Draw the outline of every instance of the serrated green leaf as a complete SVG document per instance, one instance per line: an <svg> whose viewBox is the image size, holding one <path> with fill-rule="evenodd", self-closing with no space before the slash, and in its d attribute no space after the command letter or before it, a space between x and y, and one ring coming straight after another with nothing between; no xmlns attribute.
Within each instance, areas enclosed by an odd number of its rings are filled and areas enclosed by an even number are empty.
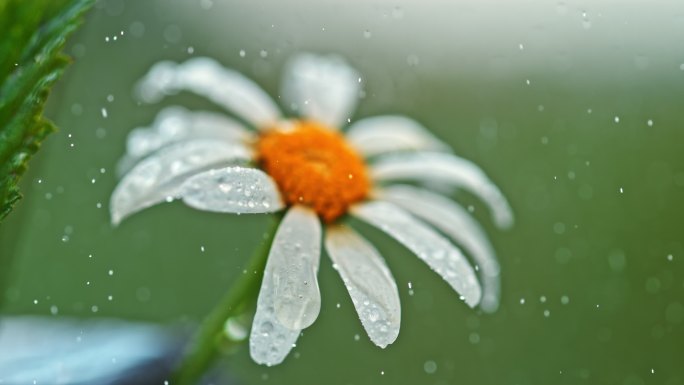
<svg viewBox="0 0 684 385"><path fill-rule="evenodd" d="M54 125L43 116L43 108L51 88L71 61L61 51L68 36L77 29L81 22L82 16L93 4L95 0L54 0L49 2L41 0L7 0L0 3L0 221L8 215L14 205L21 197L17 183L26 169L28 160L36 152L47 135L55 130Z"/></svg>

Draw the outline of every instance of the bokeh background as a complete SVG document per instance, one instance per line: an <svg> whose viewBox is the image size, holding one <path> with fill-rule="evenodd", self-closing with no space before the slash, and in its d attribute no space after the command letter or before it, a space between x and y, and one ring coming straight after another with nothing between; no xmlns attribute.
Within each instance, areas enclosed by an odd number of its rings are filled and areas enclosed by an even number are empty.
<svg viewBox="0 0 684 385"><path fill-rule="evenodd" d="M179 104L190 108L219 110L205 100L189 94L174 95L158 105L138 104L132 92L135 83L154 62L208 55L254 79L273 95L277 95L281 66L290 55L302 51L343 54L362 74L366 92L356 117L398 112L418 119L463 156L480 164L510 199L516 215L516 227L504 233L495 229L481 203L469 195L456 196L485 225L502 262L502 309L490 316L467 308L441 279L403 248L368 226L363 229L385 255L399 286L402 303L402 330L396 343L382 351L367 339L342 283L324 255L319 276L323 301L320 318L304 334L284 364L269 369L252 363L245 345L219 363L243 383L302 384L684 384L684 49L684 4L680 1L323 1L111 0L99 2L67 49L76 60L51 97L47 114L60 126L33 161L23 184L24 199L0 229L0 295L3 313L92 318L111 317L170 325L198 322L214 305L238 275L269 224L267 216L229 216L195 211L178 203L160 205L133 216L116 229L109 224L107 205L116 182L115 163L123 153L126 134L134 127L148 125L163 105Z"/></svg>

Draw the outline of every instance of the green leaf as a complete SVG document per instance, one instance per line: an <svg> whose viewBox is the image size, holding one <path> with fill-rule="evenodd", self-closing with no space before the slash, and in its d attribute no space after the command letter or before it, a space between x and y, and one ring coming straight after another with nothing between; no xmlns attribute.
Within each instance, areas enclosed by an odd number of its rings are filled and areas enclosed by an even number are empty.
<svg viewBox="0 0 684 385"><path fill-rule="evenodd" d="M67 37L80 26L83 14L93 5L94 0L0 0L0 221L6 217L21 197L17 183L27 167L27 162L40 147L41 143L49 133L55 131L55 126L43 116L44 105L50 90L70 62L69 58L61 52Z"/></svg>

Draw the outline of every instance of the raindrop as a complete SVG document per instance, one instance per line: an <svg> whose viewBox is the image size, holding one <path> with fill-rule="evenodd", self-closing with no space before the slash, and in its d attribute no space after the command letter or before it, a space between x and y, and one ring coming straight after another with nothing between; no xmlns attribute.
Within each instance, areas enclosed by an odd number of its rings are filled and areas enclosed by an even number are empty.
<svg viewBox="0 0 684 385"><path fill-rule="evenodd" d="M114 296L110 295L106 298L110 301L114 300L113 299L113 297Z"/></svg>
<svg viewBox="0 0 684 385"><path fill-rule="evenodd" d="M519 302L522 306L523 305L525 304L525 298L521 298Z"/></svg>
<svg viewBox="0 0 684 385"><path fill-rule="evenodd" d="M205 247L204 246L200 246L200 251L203 252L205 251Z"/></svg>
<svg viewBox="0 0 684 385"><path fill-rule="evenodd" d="M36 299L34 299L33 302L36 306L37 305L39 301Z"/></svg>
<svg viewBox="0 0 684 385"><path fill-rule="evenodd" d="M371 38L372 35L370 30L365 30L363 33L364 38L368 39Z"/></svg>
<svg viewBox="0 0 684 385"><path fill-rule="evenodd" d="M624 192L623 187L620 187L619 190L620 193L622 194Z"/></svg>
<svg viewBox="0 0 684 385"><path fill-rule="evenodd" d="M246 55L246 51L243 49L242 48L239 52L239 56L242 58L244 58Z"/></svg>
<svg viewBox="0 0 684 385"><path fill-rule="evenodd" d="M553 232L559 235L564 234L566 230L566 226L565 224L561 222L558 222L553 225Z"/></svg>
<svg viewBox="0 0 684 385"><path fill-rule="evenodd" d="M563 295L561 298L561 302L563 305L567 305L568 304L570 300L568 296L567 295Z"/></svg>
<svg viewBox="0 0 684 385"><path fill-rule="evenodd" d="M193 54L194 52L194 47L190 46L187 49L187 53L189 54Z"/></svg>
<svg viewBox="0 0 684 385"><path fill-rule="evenodd" d="M114 101L114 96L111 94L109 94L106 98L107 101L111 103L112 102Z"/></svg>
<svg viewBox="0 0 684 385"><path fill-rule="evenodd" d="M550 316L550 312L547 308L547 310L544 310L543 314L545 315L543 316L548 318Z"/></svg>
<svg viewBox="0 0 684 385"><path fill-rule="evenodd" d="M50 308L50 313L53 315L57 315L59 311L58 307L56 305L52 305Z"/></svg>
<svg viewBox="0 0 684 385"><path fill-rule="evenodd" d="M437 365L434 361L430 360L429 360L425 362L423 366L424 370L427 374L433 374L435 373L437 369Z"/></svg>
<svg viewBox="0 0 684 385"><path fill-rule="evenodd" d="M621 122L620 121L620 120L619 116L615 116L614 118L614 122L617 123Z"/></svg>
<svg viewBox="0 0 684 385"><path fill-rule="evenodd" d="M647 125L650 127L652 127L654 123L652 119L648 119L650 120L647 120Z"/></svg>
<svg viewBox="0 0 684 385"><path fill-rule="evenodd" d="M106 108L103 107L101 110L101 113L103 118L107 118L108 117L108 113Z"/></svg>
<svg viewBox="0 0 684 385"><path fill-rule="evenodd" d="M674 255L671 254L667 255L667 259L668 261L672 261L673 260L673 256Z"/></svg>
<svg viewBox="0 0 684 385"><path fill-rule="evenodd" d="M113 276L114 272L111 268L108 272L109 277L110 276Z"/></svg>
<svg viewBox="0 0 684 385"><path fill-rule="evenodd" d="M357 341L361 340L360 339L360 335L359 334L355 334L354 336L354 340Z"/></svg>
<svg viewBox="0 0 684 385"><path fill-rule="evenodd" d="M540 298L540 302L543 303L545 303L547 299L546 296L542 295Z"/></svg>
<svg viewBox="0 0 684 385"><path fill-rule="evenodd" d="M265 49L261 49L263 50L260 50L260 57L263 58L267 58L268 54L268 53Z"/></svg>
<svg viewBox="0 0 684 385"><path fill-rule="evenodd" d="M91 312L96 313L100 310L99 309L97 305L93 305L92 307L91 305Z"/></svg>

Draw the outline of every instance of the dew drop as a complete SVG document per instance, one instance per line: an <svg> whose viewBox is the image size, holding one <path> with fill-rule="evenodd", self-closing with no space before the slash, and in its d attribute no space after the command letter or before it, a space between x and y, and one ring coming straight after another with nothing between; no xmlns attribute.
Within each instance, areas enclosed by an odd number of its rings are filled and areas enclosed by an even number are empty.
<svg viewBox="0 0 684 385"><path fill-rule="evenodd" d="M435 373L437 369L437 365L434 361L430 360L429 360L425 362L423 366L424 370L427 374L433 374Z"/></svg>

